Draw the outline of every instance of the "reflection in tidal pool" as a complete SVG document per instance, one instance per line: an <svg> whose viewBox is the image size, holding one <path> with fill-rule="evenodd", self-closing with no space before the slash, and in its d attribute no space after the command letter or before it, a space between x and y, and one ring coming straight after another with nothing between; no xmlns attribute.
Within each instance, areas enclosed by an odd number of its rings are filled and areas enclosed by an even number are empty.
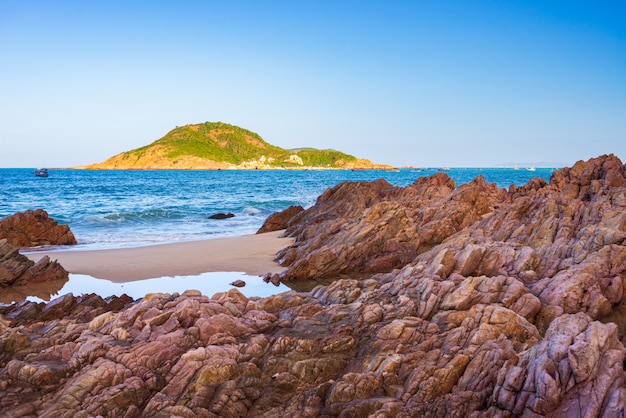
<svg viewBox="0 0 626 418"><path fill-rule="evenodd" d="M218 292L227 291L234 287L229 284L239 279L246 282L246 286L237 289L247 297L259 296L264 297L291 290L284 285L276 286L263 282L262 278L257 276L250 276L237 272L212 272L191 276L185 276L165 277L127 282L112 282L108 280L98 279L87 275L75 274L69 274L69 281L62 281L38 283L25 286L14 286L0 290L0 303L8 304L26 299L37 302L45 302L70 292L76 296L93 293L97 294L104 298L109 296L126 294L134 299L139 299L150 293L182 293L186 290L194 289L209 297Z"/></svg>
<svg viewBox="0 0 626 418"><path fill-rule="evenodd" d="M58 295L58 293L68 281L68 279L58 280L18 285L0 288L0 303L10 304L14 302L18 302L27 299L37 301L50 301L51 296Z"/></svg>

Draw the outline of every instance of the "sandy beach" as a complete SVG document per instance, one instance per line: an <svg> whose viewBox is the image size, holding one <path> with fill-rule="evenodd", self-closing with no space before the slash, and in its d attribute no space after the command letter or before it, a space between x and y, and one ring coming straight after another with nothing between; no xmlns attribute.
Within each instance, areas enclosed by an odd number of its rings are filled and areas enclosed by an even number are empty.
<svg viewBox="0 0 626 418"><path fill-rule="evenodd" d="M131 248L95 250L68 250L28 252L24 250L20 251L35 262L47 254L51 260L56 260L70 273L87 275L116 282L122 282L170 276L181 276L196 275L208 272L241 272L251 275L263 275L267 273L278 273L285 269L274 261L275 254L281 249L291 244L293 239L278 237L285 231L278 231L262 234L165 244Z"/></svg>

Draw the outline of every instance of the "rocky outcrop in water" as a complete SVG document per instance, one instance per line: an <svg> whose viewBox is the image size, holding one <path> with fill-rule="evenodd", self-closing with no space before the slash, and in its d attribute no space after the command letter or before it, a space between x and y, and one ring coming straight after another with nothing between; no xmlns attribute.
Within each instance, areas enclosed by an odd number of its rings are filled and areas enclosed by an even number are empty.
<svg viewBox="0 0 626 418"><path fill-rule="evenodd" d="M338 186L319 198L319 209L306 210L294 232L300 237L301 255L313 266L326 247L344 242L344 250L335 252L340 267L323 277L332 281L307 293L289 292L265 298L246 298L236 288L209 298L191 290L181 295L153 294L135 303L107 307L101 298L64 296L45 305L28 302L0 307L0 416L86 417L91 416L132 417L146 416L267 417L281 416L476 417L556 416L580 417L623 416L626 406L623 288L626 277L626 168L615 156L605 156L556 172L549 183L539 180L504 192L478 178L470 185L454 189L442 173L401 190L383 183ZM381 243L370 237L388 237L401 254L395 256L389 247L366 248L361 265L343 253L360 244ZM343 206L335 193L344 193L355 207ZM345 211L345 230L331 208ZM334 234L325 235L324 222L339 227ZM341 274L357 272L360 279L337 279ZM360 237L354 224L371 232ZM387 236L375 228L381 218ZM316 251L312 248L318 234L322 234ZM414 207L404 193L414 194ZM347 192L355 186L361 193Z"/></svg>
<svg viewBox="0 0 626 418"><path fill-rule="evenodd" d="M46 211L42 209L37 209L16 213L0 220L0 238L6 238L11 245L15 247L29 247L45 245L73 245L77 243L75 238L68 225L60 225L50 217Z"/></svg>
<svg viewBox="0 0 626 418"><path fill-rule="evenodd" d="M235 215L229 212L230 213L218 213L208 216L208 219L220 220L227 219L234 217L235 217Z"/></svg>
<svg viewBox="0 0 626 418"><path fill-rule="evenodd" d="M68 277L68 272L59 264L55 261L51 261L48 256L44 256L36 263L20 253L18 249L9 244L8 239L0 239L0 288L11 286L21 286L34 283L67 281Z"/></svg>

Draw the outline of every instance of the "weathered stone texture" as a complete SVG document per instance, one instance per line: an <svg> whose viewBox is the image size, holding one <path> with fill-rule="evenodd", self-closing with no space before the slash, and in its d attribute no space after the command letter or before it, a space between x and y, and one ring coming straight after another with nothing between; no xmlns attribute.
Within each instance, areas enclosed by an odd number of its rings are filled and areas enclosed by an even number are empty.
<svg viewBox="0 0 626 418"><path fill-rule="evenodd" d="M420 178L412 185L405 188L394 187L384 180L368 183L363 182L343 183L327 191L319 197L316 205L291 219L285 235L295 237L294 243L277 254L277 261L288 268L279 276L283 283L321 281L345 274L386 272L403 266L410 262L419 254L438 244L451 235L471 225L493 211L506 197L505 191L479 177L470 183L455 189L455 183L443 172L428 178Z"/></svg>
<svg viewBox="0 0 626 418"><path fill-rule="evenodd" d="M68 272L59 264L55 261L51 261L48 256L45 256L35 263L27 257L19 253L18 249L9 244L6 238L0 239L0 288L11 286L15 286L52 281L67 281L68 277Z"/></svg>
<svg viewBox="0 0 626 418"><path fill-rule="evenodd" d="M13 247L30 247L44 245L72 245L77 243L75 238L68 225L60 225L50 217L46 211L42 209L36 209L16 213L0 220L0 238L6 238Z"/></svg>
<svg viewBox="0 0 626 418"><path fill-rule="evenodd" d="M301 206L297 205L295 206L291 206L284 210L273 214L268 217L265 221L261 227L257 232L257 234L268 232L277 231L282 230L287 228L290 220L305 209Z"/></svg>
<svg viewBox="0 0 626 418"><path fill-rule="evenodd" d="M550 183L535 180L523 187L500 190L480 179L456 190L444 174L420 181L402 190L382 182L341 185L324 193L316 206L296 216L289 226L297 244L282 255L295 254L290 263L293 283L316 279L313 270L305 270L301 260L318 267L329 284L304 293L292 291L265 298L246 298L235 288L209 298L191 290L180 295L152 294L135 302L115 298L105 301L96 296L64 296L44 305L28 302L0 307L0 416L85 416L138 417L143 416L264 417L287 416L310 417L409 417L624 416L626 401L624 329L625 233L625 167L613 156L603 156L555 173ZM361 264L353 247L362 242ZM387 237L399 254L385 247ZM354 205L341 204L337 193ZM360 274L337 280L338 274ZM336 227L330 235L323 225Z"/></svg>

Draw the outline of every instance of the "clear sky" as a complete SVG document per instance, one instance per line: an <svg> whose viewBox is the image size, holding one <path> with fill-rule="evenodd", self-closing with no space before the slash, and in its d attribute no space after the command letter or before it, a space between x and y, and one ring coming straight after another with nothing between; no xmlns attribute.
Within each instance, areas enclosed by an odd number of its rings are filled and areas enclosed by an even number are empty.
<svg viewBox="0 0 626 418"><path fill-rule="evenodd" d="M544 162L568 164L612 152L626 163L626 2L585 1L364 1L320 0L182 1L60 1L0 0L0 167L65 167L100 162L115 154L149 144L177 126L218 120L258 132L267 142L286 148L304 147L333 148L380 163L425 166L493 166L508 162Z"/></svg>

